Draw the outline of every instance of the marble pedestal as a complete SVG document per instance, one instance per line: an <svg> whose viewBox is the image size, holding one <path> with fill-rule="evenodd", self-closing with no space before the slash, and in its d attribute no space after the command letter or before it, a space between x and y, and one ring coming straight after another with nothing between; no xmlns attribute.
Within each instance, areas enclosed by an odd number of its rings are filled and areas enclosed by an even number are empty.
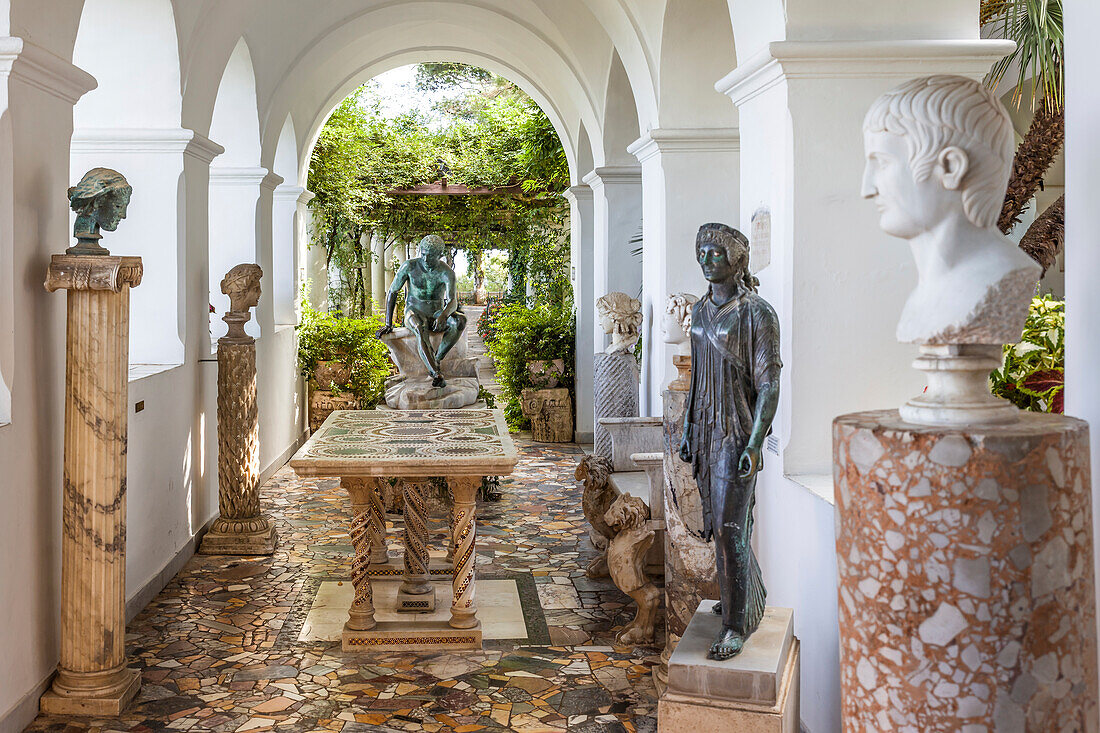
<svg viewBox="0 0 1100 733"><path fill-rule="evenodd" d="M669 389L664 392L663 439L665 489L664 494L665 543L664 562L666 625L665 651L661 654L662 664L653 669L659 692L666 683L668 661L703 598L719 598L716 571L715 542L701 539L703 525L701 500L692 472L691 464L682 461L678 454L682 431L687 392Z"/></svg>
<svg viewBox="0 0 1100 733"><path fill-rule="evenodd" d="M40 699L41 712L60 715L118 716L140 689L140 671L126 667L125 628L126 449L127 445L129 290L142 282L141 258L103 255L53 255L44 286L49 291L67 290L66 362L63 487L57 487L62 503L59 663L51 687Z"/></svg>
<svg viewBox="0 0 1100 733"><path fill-rule="evenodd" d="M639 385L640 375L636 360L632 353L596 353L594 357L594 439L593 454L612 459L612 445L610 436L606 428L600 424L600 418L637 417L639 413Z"/></svg>
<svg viewBox="0 0 1100 733"><path fill-rule="evenodd" d="M842 415L834 421L834 475L836 492L842 708L846 731L1011 730L1091 730L1097 718L1097 658L1088 433L1085 422L1057 415L1025 413L1013 424L967 428L920 426L902 421L895 410Z"/></svg>
<svg viewBox="0 0 1100 733"><path fill-rule="evenodd" d="M444 358L440 366L446 387L434 387L426 367L420 358L416 336L410 329L403 327L381 337L400 373L386 381L385 401L390 408L404 410L427 409L457 409L474 404L478 398L477 359L468 356L466 337L464 333ZM442 339L442 334L430 334L431 347L437 350Z"/></svg>
<svg viewBox="0 0 1100 733"><path fill-rule="evenodd" d="M758 629L750 636L741 652L730 660L719 661L706 658L710 646L721 629L721 617L711 612L714 601L703 601L699 605L669 662L668 685L658 704L658 729L662 731L743 731L747 733L797 733L799 725L799 643L793 635L793 610L768 606Z"/></svg>

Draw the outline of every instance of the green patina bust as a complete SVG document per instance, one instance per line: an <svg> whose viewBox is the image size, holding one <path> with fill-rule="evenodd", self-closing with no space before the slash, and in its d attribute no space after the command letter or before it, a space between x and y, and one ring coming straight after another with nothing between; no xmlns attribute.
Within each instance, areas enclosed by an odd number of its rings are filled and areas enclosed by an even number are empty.
<svg viewBox="0 0 1100 733"><path fill-rule="evenodd" d="M108 255L109 251L98 244L101 238L100 229L114 231L125 215L133 190L122 174L107 168L95 168L88 171L77 185L67 189L70 206L77 216L74 226L74 235L77 239L77 244L67 249L66 253L72 255Z"/></svg>
<svg viewBox="0 0 1100 733"><path fill-rule="evenodd" d="M447 386L440 369L442 360L458 341L466 325L466 317L458 309L455 271L443 260L445 244L440 236L432 234L424 237L418 245L419 257L408 260L399 269L388 292L386 311L386 325L378 333L379 337L393 332L393 317L398 294L408 284L405 306L405 325L416 335L419 354L433 380L433 385L437 387ZM431 333L443 333L439 348L434 350L430 338Z"/></svg>

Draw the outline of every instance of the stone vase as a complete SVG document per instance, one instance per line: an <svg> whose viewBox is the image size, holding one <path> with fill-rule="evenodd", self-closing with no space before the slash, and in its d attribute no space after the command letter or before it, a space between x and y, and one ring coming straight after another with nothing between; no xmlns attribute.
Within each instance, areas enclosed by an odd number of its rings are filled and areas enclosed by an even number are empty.
<svg viewBox="0 0 1100 733"><path fill-rule="evenodd" d="M896 410L845 414L834 421L834 472L836 492L842 709L846 731L925 730L1094 730L1097 713L1097 657L1088 431L1086 423L1058 415L1023 413L1016 423L978 428L918 426L901 420Z"/></svg>

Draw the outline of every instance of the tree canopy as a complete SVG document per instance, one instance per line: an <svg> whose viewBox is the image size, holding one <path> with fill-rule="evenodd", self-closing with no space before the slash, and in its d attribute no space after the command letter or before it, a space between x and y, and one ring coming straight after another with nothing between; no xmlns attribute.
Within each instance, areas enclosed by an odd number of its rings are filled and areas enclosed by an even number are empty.
<svg viewBox="0 0 1100 733"><path fill-rule="evenodd" d="M441 234L452 248L465 249L475 267L479 267L481 253L489 249L507 249L513 289L520 289L527 278L558 302L568 293L568 209L559 193L570 183L565 152L548 118L534 101L513 84L482 69L451 63L434 63L417 67L416 91L434 98L431 115L413 107L395 115L385 113L385 103L374 84L364 85L335 109L320 133L311 161L308 184L316 196L311 203L314 223L313 245L325 247L329 265L341 274L345 300L365 306L362 266L372 259L367 242L373 234L391 246L395 242L414 242L429 231ZM409 189L441 179L471 187L511 188L497 195L393 195L394 189Z"/></svg>

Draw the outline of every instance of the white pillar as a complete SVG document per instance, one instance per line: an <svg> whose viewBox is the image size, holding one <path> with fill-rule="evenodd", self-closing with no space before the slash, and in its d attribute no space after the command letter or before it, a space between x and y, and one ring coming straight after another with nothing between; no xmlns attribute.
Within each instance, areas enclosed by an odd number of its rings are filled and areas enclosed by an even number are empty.
<svg viewBox="0 0 1100 733"><path fill-rule="evenodd" d="M371 239L370 246L373 255L370 268L372 296L375 314L385 314L386 288L384 270L384 238L377 234L373 234Z"/></svg>
<svg viewBox="0 0 1100 733"><path fill-rule="evenodd" d="M699 226L708 222L721 222L739 228L738 174L740 152L739 133L735 128L702 128L698 129L652 129L627 148L641 162L643 207L643 295L643 351L640 410L645 417L659 415L662 409L661 392L676 375L672 362L674 349L663 342L660 327L661 314L669 294L685 291L700 294L705 292L706 284L695 258L694 241Z"/></svg>
<svg viewBox="0 0 1100 733"><path fill-rule="evenodd" d="M1100 272L1100 248L1096 233L1100 228L1100 209L1095 204L1100 198L1100 181L1095 173L1100 167L1100 140L1096 133L1096 122L1100 117L1100 88L1091 72L1100 66L1100 47L1093 37L1093 31L1100 26L1100 5L1091 0L1072 0L1065 5L1066 93L1066 168L1065 277L1066 311L1065 413L1088 421L1090 425L1092 488L1093 549L1100 556L1100 454L1100 380L1097 375L1100 358L1100 292L1095 283L1096 274Z"/></svg>
<svg viewBox="0 0 1100 733"><path fill-rule="evenodd" d="M831 420L840 413L897 406L921 390L923 378L910 367L916 349L896 342L894 330L905 299L916 282L910 251L880 231L874 207L859 196L863 160L862 119L874 98L906 79L936 73L957 73L979 78L1012 47L1001 41L966 40L885 42L877 41L774 42L746 61L715 86L737 104L744 147L741 168L741 219L748 229L751 216L769 212L770 244L755 242L753 248L763 297L776 309L780 319L784 365L780 408L773 428L783 448L783 470L789 474L831 475Z"/></svg>
<svg viewBox="0 0 1100 733"><path fill-rule="evenodd" d="M302 187L284 183L276 188L273 195L272 222L272 249L271 298L275 325L293 325L297 323L298 276L300 249L300 200L308 194L313 195Z"/></svg>
<svg viewBox="0 0 1100 733"><path fill-rule="evenodd" d="M261 187L270 172L264 167L240 167L212 165L210 169L209 227L208 258L207 267L210 302L216 312L210 314L211 353L215 353L217 339L224 335L227 329L220 316L229 310L229 297L221 293L220 284L222 278L233 266L243 263L259 263L261 267L258 236L259 207ZM260 336L259 318L246 324L246 331L256 339ZM265 282L265 291L270 286Z"/></svg>
<svg viewBox="0 0 1100 733"><path fill-rule="evenodd" d="M579 443L591 443L593 438L593 372L594 366L593 335L595 300L593 289L594 257L593 230L593 191L587 184L569 187L563 194L570 204L571 281L576 312L575 381L576 410L575 441Z"/></svg>
<svg viewBox="0 0 1100 733"><path fill-rule="evenodd" d="M642 276L642 258L640 254L632 254L630 242L642 225L642 183L640 166L601 166L592 171L582 179L592 189L594 218L593 247L593 301L611 292L624 292L634 298L641 292ZM603 351L610 342L599 325L593 308L594 353Z"/></svg>

